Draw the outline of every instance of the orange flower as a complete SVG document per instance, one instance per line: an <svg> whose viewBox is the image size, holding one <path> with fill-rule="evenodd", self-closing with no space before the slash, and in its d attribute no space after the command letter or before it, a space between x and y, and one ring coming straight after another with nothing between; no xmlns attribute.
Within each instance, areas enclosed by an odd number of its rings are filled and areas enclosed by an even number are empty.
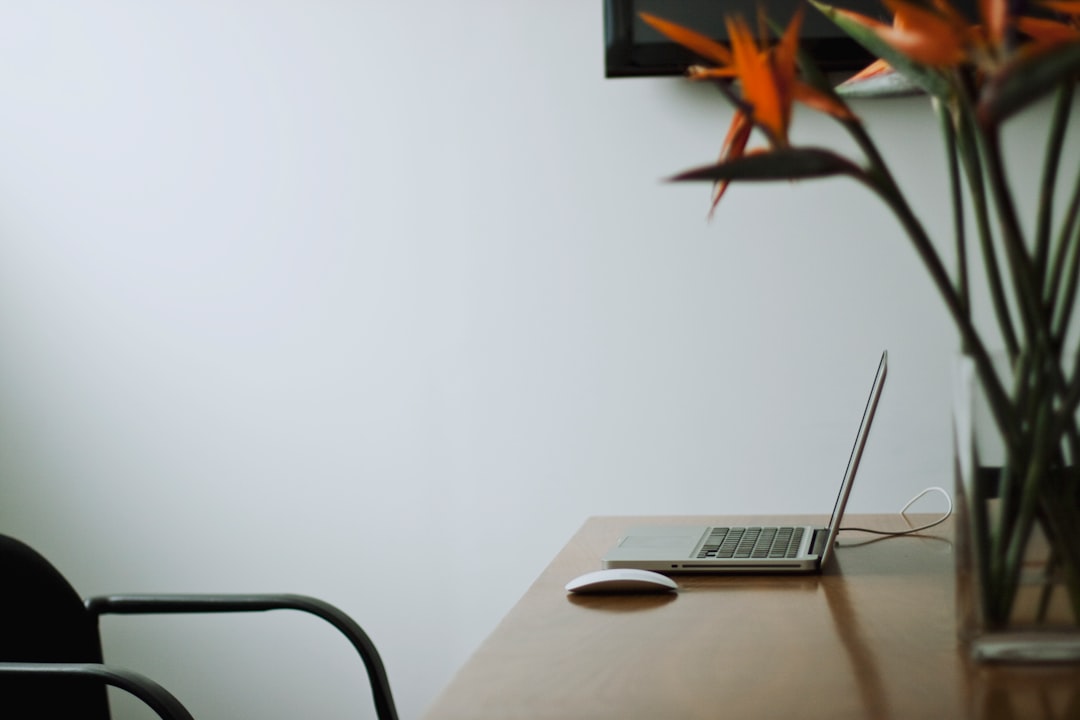
<svg viewBox="0 0 1080 720"><path fill-rule="evenodd" d="M776 45L770 47L757 43L746 20L738 17L727 19L727 27L730 49L701 34L645 13L639 14L643 20L665 36L718 65L714 67L694 66L688 70L689 78L696 80L719 79L737 79L741 87L741 103L737 108L720 153L719 163L736 160L747 154L746 148L753 128L758 126L766 134L771 149L789 147L788 133L794 101L799 101L812 108L845 120L855 120L855 116L843 102L800 81L796 76L798 47L803 10L800 6ZM715 183L713 197L713 210L723 195L729 183L725 180Z"/></svg>
<svg viewBox="0 0 1080 720"><path fill-rule="evenodd" d="M884 0L885 4L895 14L891 25L852 11L836 8L835 12L869 29L883 41L905 56L918 63L933 66L949 66L957 64L963 60L970 35L967 25L958 14L909 3L902 0ZM943 2L935 5L947 7Z"/></svg>
<svg viewBox="0 0 1080 720"><path fill-rule="evenodd" d="M731 52L723 45L702 34L645 12L638 13L642 20L673 41L684 46L697 54L722 66L730 66L732 61Z"/></svg>
<svg viewBox="0 0 1080 720"><path fill-rule="evenodd" d="M1034 43L1041 45L1054 45L1067 42L1074 42L1080 40L1080 29L1068 24L1048 19L1027 17L1021 17L1016 20L1016 28L1032 39Z"/></svg>
<svg viewBox="0 0 1080 720"><path fill-rule="evenodd" d="M1024 16L1010 16L1009 0L979 0L978 7L981 24L972 26L947 0L929 0L929 5L913 0L882 0L894 14L893 24L889 25L857 13L838 8L834 11L870 30L891 47L917 64L935 67L952 67L969 62L986 71L998 70L1005 61L1006 44L1009 28L1015 28L1032 40L1038 48L1080 40L1080 0L1041 0L1039 4L1055 12L1071 17L1071 22ZM879 74L888 67L878 60L848 82Z"/></svg>
<svg viewBox="0 0 1080 720"><path fill-rule="evenodd" d="M844 81L844 84L852 84L890 74L895 72L894 68L886 61L879 58L848 79Z"/></svg>
<svg viewBox="0 0 1080 720"><path fill-rule="evenodd" d="M739 108L735 113L732 123L725 138L718 160L718 164L743 157L753 126L750 116ZM711 205L709 215L711 217L730 183L730 180L722 180L714 183Z"/></svg>
<svg viewBox="0 0 1080 720"><path fill-rule="evenodd" d="M790 119L791 107L790 81L787 75L794 75L794 67L788 68L781 58L773 56L759 48L745 20L740 17L727 19L728 33L731 43L735 71L742 84L743 99L748 103L754 120L768 132L773 145L787 145L787 131Z"/></svg>
<svg viewBox="0 0 1080 720"><path fill-rule="evenodd" d="M1038 4L1054 12L1068 17L1068 21L1061 21L1042 18L1022 17L1016 19L1016 28L1032 39L1035 44L1050 46L1065 42L1075 42L1080 40L1080 0L1044 0Z"/></svg>
<svg viewBox="0 0 1080 720"><path fill-rule="evenodd" d="M728 20L731 49L699 33L647 13L641 13L640 17L654 29L706 59L716 63L717 67L694 66L688 69L689 78L696 80L725 79L736 78L742 83L743 97L749 108L751 119L768 133L772 142L781 146L787 142L787 127L790 121L792 100L797 100L816 110L844 119L854 119L854 115L842 102L805 84L796 77L796 57L803 12L801 6L785 30L778 44L773 48L759 46L744 19Z"/></svg>
<svg viewBox="0 0 1080 720"><path fill-rule="evenodd" d="M979 0L978 8L983 24L986 39L990 46L1000 48L1004 44L1006 33L1009 23L1009 4L1007 0Z"/></svg>

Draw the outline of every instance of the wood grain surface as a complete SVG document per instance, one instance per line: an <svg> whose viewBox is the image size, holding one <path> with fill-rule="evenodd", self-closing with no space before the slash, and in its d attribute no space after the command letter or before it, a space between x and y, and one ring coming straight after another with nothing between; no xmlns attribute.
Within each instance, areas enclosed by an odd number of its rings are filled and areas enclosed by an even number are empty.
<svg viewBox="0 0 1080 720"><path fill-rule="evenodd" d="M430 707L427 720L542 718L875 718L1080 718L1080 668L1074 666L1019 669L971 665L956 638L951 523L915 536L885 539L857 532L842 532L834 559L822 574L793 576L675 576L681 587L676 595L568 596L563 587L572 578L599 567L600 558L628 526L650 523L708 523L755 524L755 517L596 517L588 519ZM899 515L853 515L844 524L899 530L910 526ZM820 524L827 518L789 515L784 522ZM913 515L911 523L920 524L928 519Z"/></svg>

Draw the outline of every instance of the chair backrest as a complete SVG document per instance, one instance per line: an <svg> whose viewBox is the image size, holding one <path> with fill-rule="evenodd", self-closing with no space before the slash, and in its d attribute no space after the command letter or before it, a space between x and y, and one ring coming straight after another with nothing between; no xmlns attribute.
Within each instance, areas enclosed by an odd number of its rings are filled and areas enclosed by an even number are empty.
<svg viewBox="0 0 1080 720"><path fill-rule="evenodd" d="M102 663L102 652L97 618L87 611L81 598L61 574L45 558L20 541L0 534L0 661L29 662ZM8 679L0 679L0 718L77 718L81 720L110 720L105 685L99 682L44 679Z"/></svg>

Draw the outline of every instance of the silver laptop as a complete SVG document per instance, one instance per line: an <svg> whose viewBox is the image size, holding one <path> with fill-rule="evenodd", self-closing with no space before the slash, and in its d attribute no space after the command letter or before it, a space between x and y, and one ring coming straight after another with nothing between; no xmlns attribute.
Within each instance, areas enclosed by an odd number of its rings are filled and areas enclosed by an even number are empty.
<svg viewBox="0 0 1080 720"><path fill-rule="evenodd" d="M828 527L770 525L766 523L750 527L672 526L644 526L632 528L603 559L604 568L637 568L669 573L804 573L821 571L829 559L868 436L887 373L887 353L883 351Z"/></svg>

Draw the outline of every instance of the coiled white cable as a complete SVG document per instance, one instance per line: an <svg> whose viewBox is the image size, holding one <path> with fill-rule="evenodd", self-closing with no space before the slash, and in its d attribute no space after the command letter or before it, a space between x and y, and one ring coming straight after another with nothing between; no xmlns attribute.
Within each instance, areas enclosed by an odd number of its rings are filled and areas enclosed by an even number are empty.
<svg viewBox="0 0 1080 720"><path fill-rule="evenodd" d="M859 527L841 527L840 531L855 531L890 536L899 536L913 534L931 528L940 524L950 517L953 511L953 502L949 493L943 487L933 486L924 489L905 504L900 511L900 515L904 515L910 506L930 492L938 492L943 495L947 503L947 509L942 517L930 523L903 531L888 531Z"/></svg>

